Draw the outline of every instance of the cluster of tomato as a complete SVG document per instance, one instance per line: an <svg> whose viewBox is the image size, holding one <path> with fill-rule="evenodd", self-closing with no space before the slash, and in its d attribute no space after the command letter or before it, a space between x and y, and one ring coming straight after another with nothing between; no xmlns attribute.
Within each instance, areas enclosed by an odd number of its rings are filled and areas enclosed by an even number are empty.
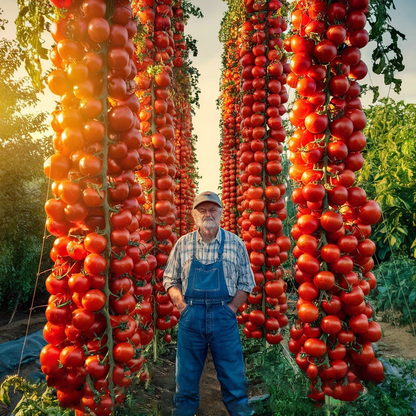
<svg viewBox="0 0 416 416"><path fill-rule="evenodd" d="M138 70L136 93L140 100L141 108L139 115L143 140L144 153L137 171L144 190L143 211L142 219L139 223L139 231L143 242L153 254L145 254L144 263L150 256L156 259L155 268L147 269L143 275L146 281L153 285L153 297L152 314L141 320L141 325L148 329L164 331L163 339L167 342L171 342L170 328L176 325L180 313L170 299L163 286L163 275L168 256L177 238L176 228L177 209L175 202L176 177L177 173L174 141L175 139L174 118L177 113L171 94L173 73L172 68L175 46L171 19L174 13L171 0L160 2L149 0L141 0L133 3L133 10L139 19L143 29L143 41L137 45L136 66ZM148 308L146 298L144 307Z"/></svg>
<svg viewBox="0 0 416 416"><path fill-rule="evenodd" d="M222 87L221 95L222 99L222 112L221 117L222 129L220 149L221 165L222 190L221 197L223 208L223 213L221 221L221 227L237 235L237 214L236 210L237 200L237 186L236 182L237 168L237 151L239 139L241 119L240 109L240 103L237 97L240 91L240 79L239 56L237 46L241 44L241 40L238 35L237 24L231 31L231 37L224 45L225 60L223 64Z"/></svg>
<svg viewBox="0 0 416 416"><path fill-rule="evenodd" d="M283 195L287 189L282 178L281 155L286 134L281 117L286 111L284 104L289 99L285 86L287 65L280 49L284 45L281 36L288 26L279 13L283 4L279 1L261 2L245 1L248 18L242 27L242 45L240 49L242 103L241 108L242 125L241 134L242 140L237 155L239 159L239 177L241 184L238 189L238 210L241 214L238 220L241 234L248 251L251 265L254 273L256 286L248 298L250 309L246 303L240 309L239 321L245 323L244 333L250 338L264 338L270 343L279 343L282 339L279 329L288 323L285 313L287 309L286 284L282 279L282 265L288 258L287 252L290 248L290 239L283 236L282 222L287 216Z"/></svg>
<svg viewBox="0 0 416 416"><path fill-rule="evenodd" d="M195 150L192 144L193 140L192 131L193 127L192 122L192 114L190 100L191 81L189 75L185 69L183 63L187 61L188 55L187 45L184 36L184 27L186 22L180 0L173 5L173 33L175 57L173 61L174 68L173 69L174 77L176 81L174 102L177 114L174 118L175 132L175 143L177 166L178 169L176 178L177 182L177 188L175 201L178 211L178 217L176 223L176 229L179 236L181 236L192 231L194 227L194 221L192 215L192 209L196 186L195 179Z"/></svg>
<svg viewBox="0 0 416 416"><path fill-rule="evenodd" d="M135 91L134 79L137 71L133 61L134 49L132 39L137 31L128 0L115 1L110 11L103 0L73 1L60 19L53 23L51 32L56 44L50 56L55 68L48 76L48 84L51 91L60 96L60 103L53 114L52 127L55 132L54 143L55 153L44 163L45 174L53 181L51 186L53 197L46 202L47 229L56 239L50 254L55 263L53 271L46 281L46 288L51 294L46 311L47 323L44 329L44 336L48 344L41 352L40 361L48 383L57 389L61 406L76 408L77 414L110 415L115 404L125 400L124 389L131 384L131 375L142 369L141 332L136 320L135 269L140 259L138 253L130 250L141 241L137 228L141 217L140 204L143 189L134 176L142 141L137 114L140 107Z"/></svg>
<svg viewBox="0 0 416 416"><path fill-rule="evenodd" d="M299 321L292 327L289 348L295 355L299 367L306 371L311 380L310 397L322 401L326 395L342 400L354 400L362 389L361 380L379 381L383 379L383 366L375 356L371 343L379 340L381 336L380 326L372 320L373 311L365 298L376 285L375 276L370 272L374 264L372 257L375 252L375 244L370 240L371 226L381 218L381 212L377 202L367 199L366 191L354 185L356 172L363 166L362 152L367 142L362 131L367 123L359 98L360 88L357 82L366 75L367 69L361 58L360 49L367 44L369 37L365 29L368 0L354 0L331 2L320 0L308 2L299 0L292 14L294 32L285 43L286 50L293 53L290 64L292 71L288 76L288 84L298 92L289 119L296 129L289 141L290 158L293 164L289 175L299 184L292 194L292 200L298 206L297 221L291 231L296 243L293 253L297 261L295 278L299 285L299 300L297 306Z"/></svg>

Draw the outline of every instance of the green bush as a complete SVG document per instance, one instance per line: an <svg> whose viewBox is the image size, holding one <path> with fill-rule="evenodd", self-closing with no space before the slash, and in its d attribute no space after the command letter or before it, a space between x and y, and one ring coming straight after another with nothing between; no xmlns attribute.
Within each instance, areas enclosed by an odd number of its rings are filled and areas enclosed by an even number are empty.
<svg viewBox="0 0 416 416"><path fill-rule="evenodd" d="M374 291L371 292L371 304L377 313L382 313L384 319L388 321L396 321L403 325L409 324L416 321L416 259L412 259L400 256L398 258L392 259L388 262L383 263L373 269L373 272L377 279L377 285Z"/></svg>
<svg viewBox="0 0 416 416"><path fill-rule="evenodd" d="M357 185L364 188L369 198L374 199L380 204L383 214L382 221L374 226L371 238L377 245L377 257L382 260L388 260L393 253L400 253L408 257L415 257L416 245L416 180L415 176L416 168L416 104L406 104L402 101L396 103L393 99L382 99L379 104L371 106L365 112L368 122L364 132L367 138L367 147L363 153L366 161L363 167L357 174Z"/></svg>
<svg viewBox="0 0 416 416"><path fill-rule="evenodd" d="M44 160L51 151L52 139L40 135L46 132L47 126L46 122L47 114L30 112L31 108L39 101L35 91L27 78L17 79L16 74L22 62L23 53L17 42L0 39L0 110L2 116L0 123L0 193L1 197L0 216L0 306L9 308L27 301L33 292L41 251L45 220L44 206L47 187L47 180L42 169ZM43 260L42 271L51 267L47 253ZM48 253L52 242L51 238L44 252ZM3 21L0 16L0 28Z"/></svg>

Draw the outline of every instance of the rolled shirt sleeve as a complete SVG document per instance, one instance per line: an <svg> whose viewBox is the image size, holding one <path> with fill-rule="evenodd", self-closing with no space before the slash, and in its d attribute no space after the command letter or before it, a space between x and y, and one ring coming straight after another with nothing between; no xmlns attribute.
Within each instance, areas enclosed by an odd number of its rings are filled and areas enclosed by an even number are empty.
<svg viewBox="0 0 416 416"><path fill-rule="evenodd" d="M237 290L241 290L250 293L253 289L255 285L254 276L250 263L248 253L242 241L240 239L239 250L239 260L240 258L239 266L239 270L237 284Z"/></svg>
<svg viewBox="0 0 416 416"><path fill-rule="evenodd" d="M174 286L182 289L181 272L181 258L179 254L180 252L180 246L183 241L179 240L178 241L173 248L170 253L166 266L163 277L163 284L166 291L171 287Z"/></svg>

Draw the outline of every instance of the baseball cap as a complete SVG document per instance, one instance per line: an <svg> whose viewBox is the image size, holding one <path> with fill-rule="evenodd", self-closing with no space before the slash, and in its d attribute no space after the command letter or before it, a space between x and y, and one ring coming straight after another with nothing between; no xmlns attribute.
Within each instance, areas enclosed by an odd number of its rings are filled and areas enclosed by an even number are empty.
<svg viewBox="0 0 416 416"><path fill-rule="evenodd" d="M200 204L204 202L212 202L218 205L222 208L222 206L221 201L219 197L216 193L210 191L206 191L201 193L195 197L193 205L193 209L194 209Z"/></svg>

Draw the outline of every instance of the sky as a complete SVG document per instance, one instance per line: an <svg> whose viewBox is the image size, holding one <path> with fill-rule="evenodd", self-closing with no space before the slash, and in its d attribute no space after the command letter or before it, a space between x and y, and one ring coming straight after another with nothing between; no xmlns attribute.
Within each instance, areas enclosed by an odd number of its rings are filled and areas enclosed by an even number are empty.
<svg viewBox="0 0 416 416"><path fill-rule="evenodd" d="M219 0L192 0L193 4L201 9L204 18L191 17L185 29L185 33L190 35L197 40L198 56L192 58L193 65L200 71L199 86L201 90L200 99L200 108L196 110L196 114L193 120L194 133L198 138L196 149L199 173L201 177L199 181L199 191L207 190L218 191L220 176L220 163L218 146L220 138L220 131L219 127L220 113L216 108L216 101L219 96L222 46L218 39L220 24L227 7L226 2ZM416 103L416 48L413 42L416 37L416 26L414 21L416 14L416 0L395 0L396 10L391 10L392 25L400 31L405 34L407 40L399 43L404 57L405 70L397 75L403 80L402 89L400 97L383 84L383 79L370 71L368 76L360 82L380 86L381 97L389 96L396 100L403 100L408 103ZM2 2L3 16L10 22L2 36L9 38L15 37L15 28L13 23L17 15L17 1ZM44 111L53 111L56 97L48 92L41 96L41 102L37 109ZM371 70L371 55L374 45L370 42L362 51L363 59ZM362 98L363 105L368 106L371 102L371 96ZM289 91L289 99L293 99L293 91Z"/></svg>

